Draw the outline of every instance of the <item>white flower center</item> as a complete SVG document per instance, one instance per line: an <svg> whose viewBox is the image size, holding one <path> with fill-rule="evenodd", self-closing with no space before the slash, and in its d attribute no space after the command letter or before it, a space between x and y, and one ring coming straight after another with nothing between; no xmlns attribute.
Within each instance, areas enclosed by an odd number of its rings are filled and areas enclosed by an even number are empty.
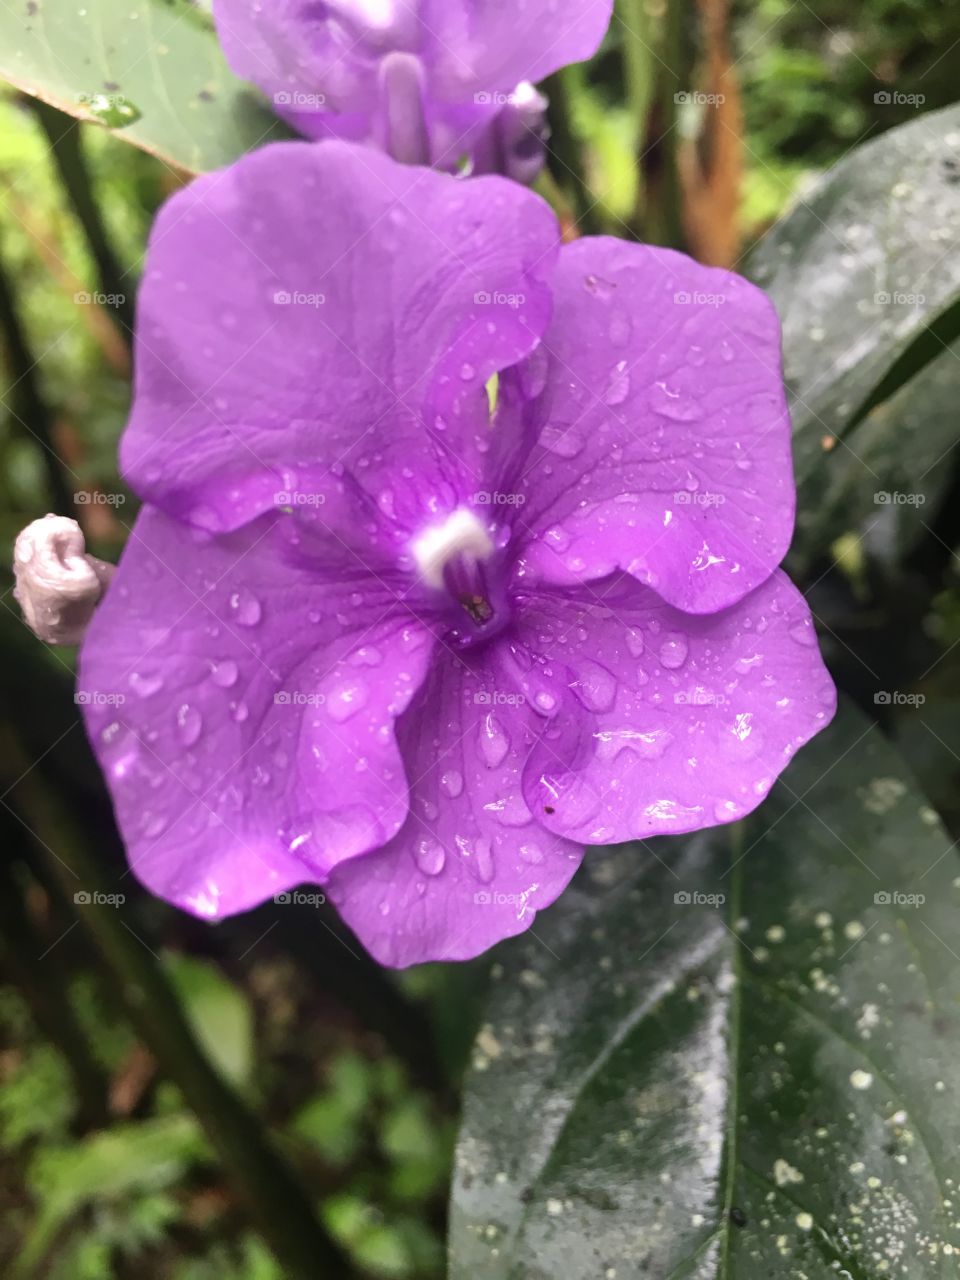
<svg viewBox="0 0 960 1280"><path fill-rule="evenodd" d="M456 557L465 556L481 561L488 559L494 551L494 544L485 526L474 512L462 506L453 512L440 524L426 529L413 540L411 548L421 577L428 585L440 589L445 586L445 569Z"/></svg>

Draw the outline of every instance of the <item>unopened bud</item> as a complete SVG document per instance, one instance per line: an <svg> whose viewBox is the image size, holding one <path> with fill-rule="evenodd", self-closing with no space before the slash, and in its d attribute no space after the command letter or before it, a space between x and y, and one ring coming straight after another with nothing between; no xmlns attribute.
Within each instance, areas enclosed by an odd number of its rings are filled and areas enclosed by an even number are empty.
<svg viewBox="0 0 960 1280"><path fill-rule="evenodd" d="M19 602L26 622L33 632L46 643L58 645L74 645L80 643L96 605L114 573L114 566L86 554L84 536L78 522L65 517L50 514L33 522L18 535L14 549L15 597Z"/></svg>

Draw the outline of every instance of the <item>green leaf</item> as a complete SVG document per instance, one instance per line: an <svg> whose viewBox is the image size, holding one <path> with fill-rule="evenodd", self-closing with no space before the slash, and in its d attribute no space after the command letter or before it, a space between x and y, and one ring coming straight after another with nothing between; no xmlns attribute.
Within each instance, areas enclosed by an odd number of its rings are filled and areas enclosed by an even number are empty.
<svg viewBox="0 0 960 1280"><path fill-rule="evenodd" d="M234 76L224 60L209 16L187 0L87 0L79 6L71 0L13 0L0 6L0 78L74 116L101 123L129 141L169 163L194 173L224 165L264 142L287 134L255 92Z"/></svg>
<svg viewBox="0 0 960 1280"><path fill-rule="evenodd" d="M254 1023L252 1007L245 993L226 979L214 964L198 960L181 953L169 952L165 958L166 967L194 1033L211 1062L232 1083L239 1085L246 1083L252 1073L254 1057Z"/></svg>
<svg viewBox="0 0 960 1280"><path fill-rule="evenodd" d="M802 753L760 811L737 829L589 854L587 866L558 906L538 919L534 932L500 950L502 969L468 1078L452 1205L452 1280L651 1280L766 1280L770 1277L934 1280L956 1276L960 1234L955 1198L960 1169L960 974L957 854L891 747L858 713L846 712Z"/></svg>
<svg viewBox="0 0 960 1280"><path fill-rule="evenodd" d="M873 404L891 394L960 332L960 315L955 306L960 288L960 257L950 249L960 231L960 105L919 117L854 150L831 169L765 237L750 257L746 273L771 294L783 322L786 378L790 392L798 478L814 507L823 472L843 450L842 444L824 454L823 438L833 436L842 440Z"/></svg>
<svg viewBox="0 0 960 1280"><path fill-rule="evenodd" d="M794 565L804 571L844 532L853 532L866 553L887 564L903 560L928 531L952 480L958 435L956 407L960 391L960 341L954 341L885 402L877 405L853 428L831 458L820 465L818 501L800 507L792 556Z"/></svg>

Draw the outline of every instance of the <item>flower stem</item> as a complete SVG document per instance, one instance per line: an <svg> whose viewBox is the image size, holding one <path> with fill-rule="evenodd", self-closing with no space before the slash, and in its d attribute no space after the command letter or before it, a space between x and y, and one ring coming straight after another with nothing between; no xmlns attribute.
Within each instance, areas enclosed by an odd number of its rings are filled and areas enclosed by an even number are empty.
<svg viewBox="0 0 960 1280"><path fill-rule="evenodd" d="M578 83L578 67L572 66L563 68L546 79L542 87L548 98L548 118L550 129L548 148L548 162L552 176L572 199L577 230L580 235L597 234L600 228L595 209L596 202L587 180L581 144L574 127L572 105Z"/></svg>

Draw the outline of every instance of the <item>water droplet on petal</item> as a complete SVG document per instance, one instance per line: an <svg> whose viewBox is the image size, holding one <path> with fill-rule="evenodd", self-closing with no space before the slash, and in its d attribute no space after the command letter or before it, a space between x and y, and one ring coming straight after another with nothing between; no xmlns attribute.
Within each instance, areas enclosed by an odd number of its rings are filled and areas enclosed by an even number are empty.
<svg viewBox="0 0 960 1280"><path fill-rule="evenodd" d="M479 746L481 755L488 768L497 768L503 761L509 749L509 739L497 717L491 712L484 715L481 720L479 728Z"/></svg>
<svg viewBox="0 0 960 1280"><path fill-rule="evenodd" d="M161 674L154 673L132 672L129 678L130 686L138 696L145 698L161 690L164 682Z"/></svg>
<svg viewBox="0 0 960 1280"><path fill-rule="evenodd" d="M493 879L494 869L490 840L485 839L477 839L475 846L475 860L474 865L478 878L484 883L488 883Z"/></svg>
<svg viewBox="0 0 960 1280"><path fill-rule="evenodd" d="M456 770L448 770L443 773L441 777L441 787L448 796L452 798L456 798L462 793L464 782L462 774Z"/></svg>
<svg viewBox="0 0 960 1280"><path fill-rule="evenodd" d="M650 404L654 411L675 421L693 421L702 417L702 407L687 394L668 386L667 382L656 382L650 393Z"/></svg>
<svg viewBox="0 0 960 1280"><path fill-rule="evenodd" d="M258 599L249 591L242 589L230 595L229 606L233 620L241 625L250 627L258 624L262 616L262 608Z"/></svg>
<svg viewBox="0 0 960 1280"><path fill-rule="evenodd" d="M202 728L202 717L200 711L184 702L177 710L176 717L180 741L186 746L192 746L199 738Z"/></svg>
<svg viewBox="0 0 960 1280"><path fill-rule="evenodd" d="M344 680L334 685L327 695L324 705L327 713L336 723L344 723L365 706L367 699L367 687L358 679L356 680Z"/></svg>
<svg viewBox="0 0 960 1280"><path fill-rule="evenodd" d="M521 859L530 864L537 865L543 862L544 858L544 853L540 846L534 843L529 843L520 846L518 852Z"/></svg>
<svg viewBox="0 0 960 1280"><path fill-rule="evenodd" d="M605 403L612 407L623 403L629 394L630 388L630 375L626 370L627 360L622 360L614 367L609 376L608 385L603 397Z"/></svg>
<svg viewBox="0 0 960 1280"><path fill-rule="evenodd" d="M425 874L429 876L439 875L445 864L445 853L441 845L435 840L431 838L425 838L417 843L414 850L414 855L417 866Z"/></svg>
<svg viewBox="0 0 960 1280"><path fill-rule="evenodd" d="M211 673L211 679L219 688L230 688L236 683L239 673L238 666L233 660L227 659L214 664Z"/></svg>
<svg viewBox="0 0 960 1280"><path fill-rule="evenodd" d="M666 638L660 646L659 655L661 664L668 669L672 670L681 667L686 660L688 652L688 642L682 634L675 634Z"/></svg>

